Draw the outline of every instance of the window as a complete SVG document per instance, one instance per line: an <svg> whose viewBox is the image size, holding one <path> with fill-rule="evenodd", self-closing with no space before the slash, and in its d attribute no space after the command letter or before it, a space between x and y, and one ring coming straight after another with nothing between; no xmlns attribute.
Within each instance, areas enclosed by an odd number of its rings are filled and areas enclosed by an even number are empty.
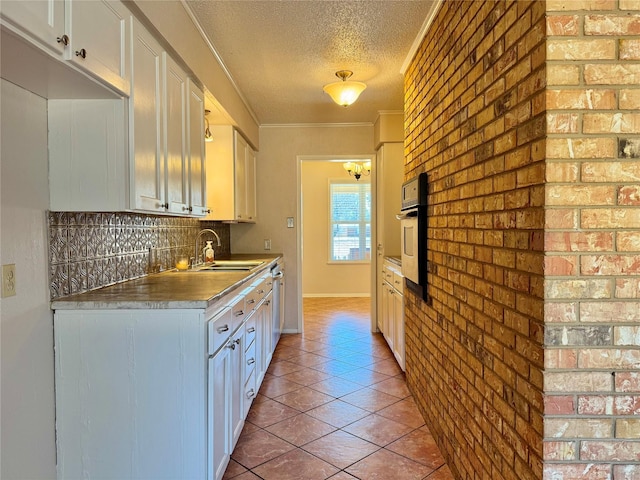
<svg viewBox="0 0 640 480"><path fill-rule="evenodd" d="M370 260L371 248L371 191L369 183L340 183L340 181L330 181L330 262L356 262L360 261L365 262Z"/></svg>

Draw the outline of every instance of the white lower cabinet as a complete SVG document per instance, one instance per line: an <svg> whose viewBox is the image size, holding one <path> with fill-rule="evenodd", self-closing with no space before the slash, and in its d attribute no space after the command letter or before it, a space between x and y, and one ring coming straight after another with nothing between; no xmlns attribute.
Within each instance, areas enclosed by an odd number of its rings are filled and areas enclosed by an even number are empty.
<svg viewBox="0 0 640 480"><path fill-rule="evenodd" d="M244 290L232 292L208 309L165 309L56 310L54 317L56 392L56 425L59 479L79 478L146 479L186 479L221 480L244 424L248 410L258 390L275 346L265 340L271 333L267 284L270 274L266 273Z"/></svg>
<svg viewBox="0 0 640 480"><path fill-rule="evenodd" d="M381 321L378 325L403 372L405 369L405 336L404 303L403 288L404 278L400 272L400 267L395 266L389 262L385 260L383 270L382 297L382 310Z"/></svg>

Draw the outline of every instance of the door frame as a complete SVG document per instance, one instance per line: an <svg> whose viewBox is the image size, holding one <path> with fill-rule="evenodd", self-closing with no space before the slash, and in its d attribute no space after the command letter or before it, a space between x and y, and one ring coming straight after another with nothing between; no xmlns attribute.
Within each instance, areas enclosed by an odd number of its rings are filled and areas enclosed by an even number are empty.
<svg viewBox="0 0 640 480"><path fill-rule="evenodd" d="M377 158L376 154L360 154L356 155L296 155L296 183L297 187L296 202L296 217L299 223L296 233L296 253L297 259L296 284L298 332L303 334L304 328L302 280L302 245L304 222L302 208L302 162L309 161L339 161L352 160L361 162L370 161L372 166L371 179L372 208L371 215L371 271L370 300L371 306L370 325L372 333L377 331L377 314L376 263L377 227L376 220L377 204L376 200L377 190L377 183L376 168Z"/></svg>

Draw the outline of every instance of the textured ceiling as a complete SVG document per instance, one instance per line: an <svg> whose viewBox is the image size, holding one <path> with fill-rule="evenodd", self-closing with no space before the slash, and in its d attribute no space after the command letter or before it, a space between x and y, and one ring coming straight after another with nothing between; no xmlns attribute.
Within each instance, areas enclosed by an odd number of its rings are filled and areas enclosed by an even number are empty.
<svg viewBox="0 0 640 480"><path fill-rule="evenodd" d="M403 80L400 70L432 6L432 0L362 0L358 1L304 0L186 0L187 4L218 53L260 124L374 122L379 111L403 110ZM352 80L365 82L368 86L355 104L346 108L336 105L322 89L323 85L338 80L334 73L342 69L353 70Z"/></svg>

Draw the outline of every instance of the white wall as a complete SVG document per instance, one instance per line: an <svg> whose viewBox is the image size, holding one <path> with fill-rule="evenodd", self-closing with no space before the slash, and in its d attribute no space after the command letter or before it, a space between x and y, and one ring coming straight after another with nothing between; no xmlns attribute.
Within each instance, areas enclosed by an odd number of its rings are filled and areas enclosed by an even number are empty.
<svg viewBox="0 0 640 480"><path fill-rule="evenodd" d="M348 176L340 162L310 160L302 162L301 172L303 237L302 246L302 296L369 296L371 289L371 263L348 263L340 264L328 262L330 245L329 236L330 213L329 198L329 179L339 179L347 183L356 183L354 177ZM359 182L368 183L370 177L362 177Z"/></svg>
<svg viewBox="0 0 640 480"><path fill-rule="evenodd" d="M272 252L284 254L286 272L285 283L285 331L296 331L298 327L298 302L301 297L301 292L298 288L298 263L297 230L299 226L297 215L298 175L297 167L299 155L337 156L350 155L373 155L373 125L355 125L293 126L263 126L260 130L260 149L257 156L257 174L258 222L254 225L232 225L231 232L232 253L248 253L263 252L264 239L272 239ZM295 217L295 228L286 228L286 217Z"/></svg>
<svg viewBox="0 0 640 480"><path fill-rule="evenodd" d="M2 79L1 87L0 172L1 187L0 216L0 260L2 264L15 263L17 296L2 299L0 306L0 346L1 383L0 425L1 431L1 479L6 480L55 479L54 370L52 313L49 308L49 298L47 265L46 214L48 203L47 122L46 101Z"/></svg>

